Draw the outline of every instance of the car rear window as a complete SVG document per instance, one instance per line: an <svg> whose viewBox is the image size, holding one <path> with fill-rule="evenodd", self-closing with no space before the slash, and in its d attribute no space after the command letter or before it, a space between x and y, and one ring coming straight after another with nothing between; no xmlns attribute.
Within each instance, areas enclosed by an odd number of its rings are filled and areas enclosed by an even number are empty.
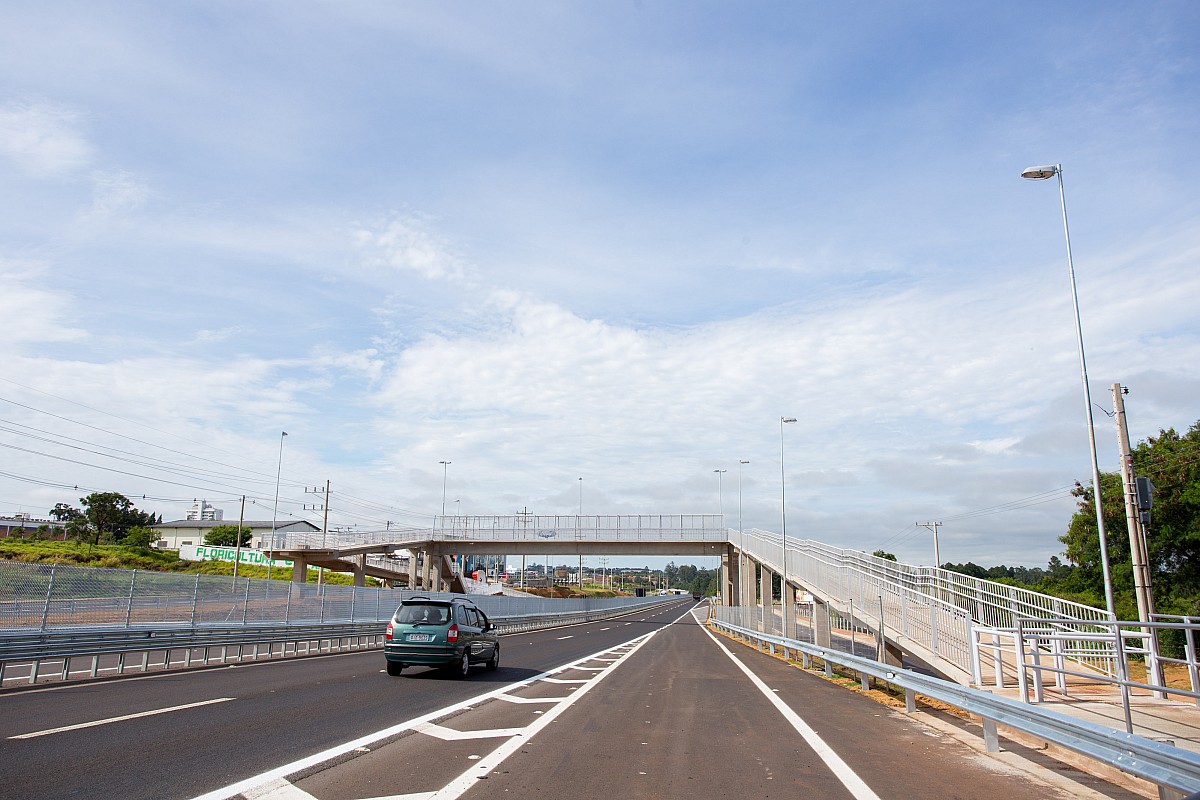
<svg viewBox="0 0 1200 800"><path fill-rule="evenodd" d="M446 624L449 620L449 607L443 604L405 603L397 611L396 622L407 624L433 624L437 625Z"/></svg>

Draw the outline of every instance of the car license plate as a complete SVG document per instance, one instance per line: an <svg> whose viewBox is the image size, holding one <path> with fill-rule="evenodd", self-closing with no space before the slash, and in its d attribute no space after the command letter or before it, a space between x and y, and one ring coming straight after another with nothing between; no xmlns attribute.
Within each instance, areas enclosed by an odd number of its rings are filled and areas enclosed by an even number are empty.
<svg viewBox="0 0 1200 800"><path fill-rule="evenodd" d="M406 640L412 642L428 642L433 640L433 635L426 633L415 633L406 635Z"/></svg>

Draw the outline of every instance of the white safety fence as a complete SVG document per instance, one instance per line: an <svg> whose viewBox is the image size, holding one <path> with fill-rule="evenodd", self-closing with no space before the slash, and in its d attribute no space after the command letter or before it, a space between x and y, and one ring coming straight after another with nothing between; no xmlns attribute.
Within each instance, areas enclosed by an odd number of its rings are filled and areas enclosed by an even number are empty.
<svg viewBox="0 0 1200 800"><path fill-rule="evenodd" d="M1000 583L974 578L939 568L913 566L808 540L788 539L785 566L781 535L755 528L733 538L745 553L778 574L786 572L789 582L810 590L815 595L863 619L881 621L885 629L920 645L965 672L979 677L979 629L991 633L1015 635L1019 620L1044 619L1061 634L1074 660L1105 674L1116 676L1117 650L1113 637L1095 637L1091 624L1111 621L1103 610Z"/></svg>

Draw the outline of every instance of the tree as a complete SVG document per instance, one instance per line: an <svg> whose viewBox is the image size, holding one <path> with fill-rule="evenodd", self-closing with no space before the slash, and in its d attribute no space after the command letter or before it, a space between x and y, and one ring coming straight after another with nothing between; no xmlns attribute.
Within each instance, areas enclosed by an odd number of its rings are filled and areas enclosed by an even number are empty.
<svg viewBox="0 0 1200 800"><path fill-rule="evenodd" d="M1156 609L1162 613L1200 614L1200 437L1200 420L1181 436L1172 427L1140 443L1132 450L1134 474L1151 478L1156 488L1147 540ZM1103 600L1103 582L1099 554L1099 541L1092 488L1077 485L1073 493L1078 499L1078 508L1061 540L1066 547L1065 557L1076 568L1065 582L1065 588L1088 594L1098 606ZM1124 619L1136 618L1131 561L1123 500L1123 488L1118 474L1104 473L1100 477L1109 560L1118 616Z"/></svg>
<svg viewBox="0 0 1200 800"><path fill-rule="evenodd" d="M251 528L242 526L239 530L239 525L231 524L216 525L205 534L204 541L205 545L224 546L237 546L240 531L241 546L248 546L251 539Z"/></svg>
<svg viewBox="0 0 1200 800"><path fill-rule="evenodd" d="M156 530L143 526L134 526L127 530L121 542L124 545L134 547L150 547L162 538L161 534Z"/></svg>
<svg viewBox="0 0 1200 800"><path fill-rule="evenodd" d="M95 544L103 538L107 541L120 543L128 530L136 526L147 526L155 524L155 514L139 511L128 498L116 492L94 492L80 499L83 511L60 502L48 513L57 520L67 523L66 532L68 537Z"/></svg>
<svg viewBox="0 0 1200 800"><path fill-rule="evenodd" d="M881 549L876 549L872 554L873 556L887 560L895 562L897 561L897 558L894 554L888 553Z"/></svg>

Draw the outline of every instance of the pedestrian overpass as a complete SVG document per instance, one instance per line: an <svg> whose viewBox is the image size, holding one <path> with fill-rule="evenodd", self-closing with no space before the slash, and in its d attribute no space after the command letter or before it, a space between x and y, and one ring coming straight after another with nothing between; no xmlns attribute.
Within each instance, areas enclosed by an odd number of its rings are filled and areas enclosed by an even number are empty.
<svg viewBox="0 0 1200 800"><path fill-rule="evenodd" d="M547 515L517 514L492 516L438 516L430 528L330 534L277 534L273 540L275 554L294 560L296 580L303 580L308 564L354 572L358 584L367 573L403 586L438 591L467 591L454 557L487 555L568 556L703 556L720 558L721 604L746 609L742 617L761 630L798 638L801 617L807 620L809 639L827 647L833 620L876 632L883 647L881 657L899 666L906 655L958 683L981 685L985 668L996 672L998 680L1003 667L1003 640L1011 640L1020 619L1110 620L1105 611L1023 589L931 567L901 564L856 551L758 529L741 532L725 527L723 515ZM778 574L787 599L802 591L806 603L774 603L772 584ZM1105 646L1096 646L1095 669L1110 672L1112 655ZM1074 657L1088 659L1086 645ZM407 550L407 561L396 555Z"/></svg>

